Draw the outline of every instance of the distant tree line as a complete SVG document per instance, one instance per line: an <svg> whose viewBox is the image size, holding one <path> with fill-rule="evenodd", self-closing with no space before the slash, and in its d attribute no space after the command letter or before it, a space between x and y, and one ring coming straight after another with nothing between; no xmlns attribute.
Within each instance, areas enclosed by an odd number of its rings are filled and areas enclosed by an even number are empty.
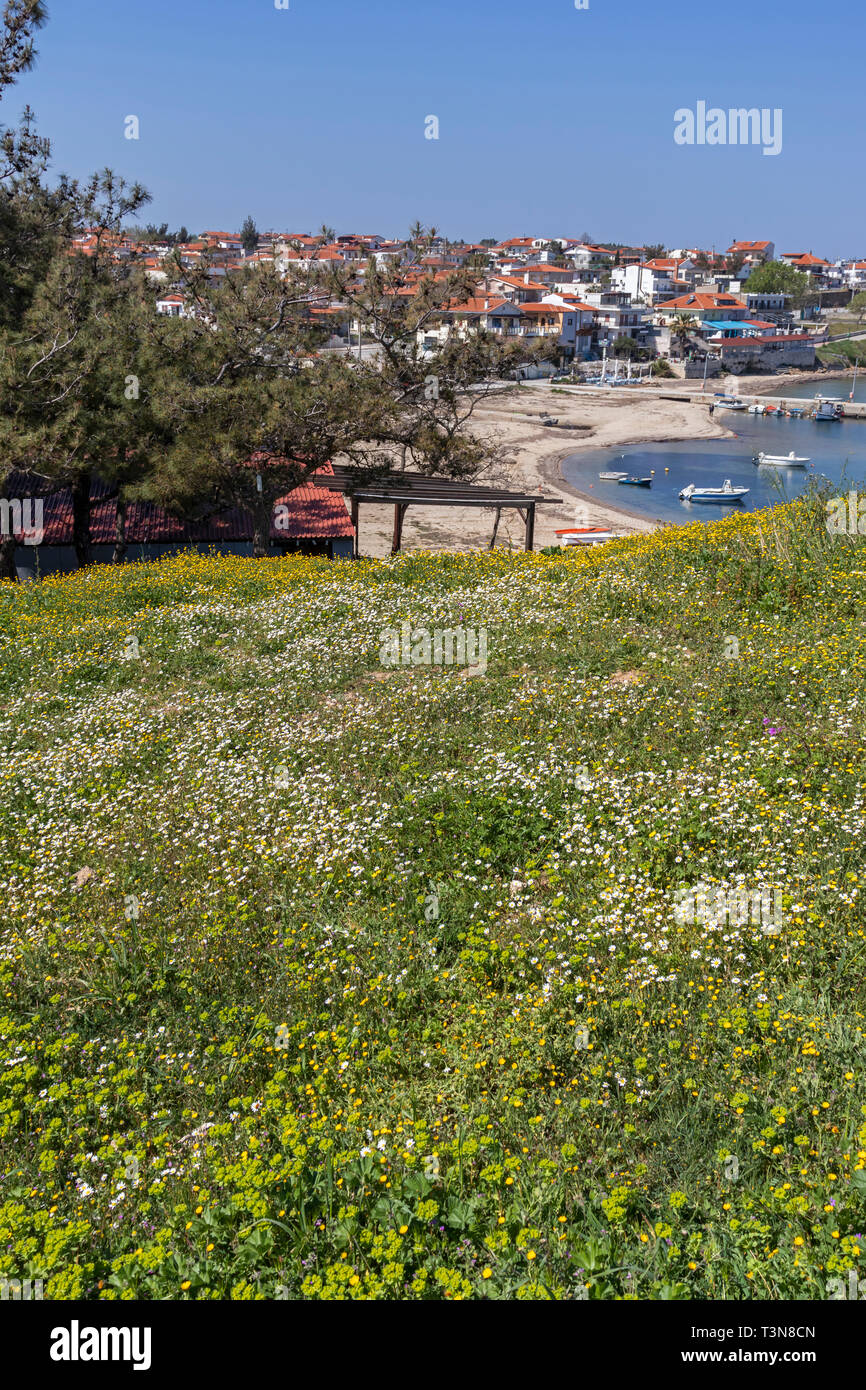
<svg viewBox="0 0 866 1390"><path fill-rule="evenodd" d="M124 234L133 240L148 243L166 243L171 246L186 243L193 239L185 224L173 232L169 231L168 222L158 225L150 223L143 227L133 225L123 229Z"/></svg>

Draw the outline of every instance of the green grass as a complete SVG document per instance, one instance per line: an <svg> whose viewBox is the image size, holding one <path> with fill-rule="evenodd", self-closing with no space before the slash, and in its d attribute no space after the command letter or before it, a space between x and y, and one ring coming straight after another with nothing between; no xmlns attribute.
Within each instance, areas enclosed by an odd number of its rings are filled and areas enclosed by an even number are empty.
<svg viewBox="0 0 866 1390"><path fill-rule="evenodd" d="M838 365L838 357L842 356L847 357L852 365L856 362L866 363L866 337L852 340L848 339L829 344L825 347L819 347L815 352L821 362L830 367L834 366L834 353L835 355L835 365Z"/></svg>
<svg viewBox="0 0 866 1390"><path fill-rule="evenodd" d="M827 535L821 498L613 544L582 554L405 555L389 562L255 561L193 557L0 589L4 795L0 807L4 1099L0 1113L0 1278L45 1278L45 1298L825 1299L831 1280L860 1265L866 1191L863 776L866 567L859 539ZM384 630L486 628L487 672L381 665ZM776 894L784 925L778 936L734 913L737 892ZM705 884L723 893L730 919L690 920L677 899Z"/></svg>

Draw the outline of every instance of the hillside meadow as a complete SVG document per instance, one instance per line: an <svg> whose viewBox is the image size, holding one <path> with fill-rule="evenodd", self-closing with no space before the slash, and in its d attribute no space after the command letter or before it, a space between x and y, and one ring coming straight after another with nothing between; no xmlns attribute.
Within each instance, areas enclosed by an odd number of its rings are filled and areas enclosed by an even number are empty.
<svg viewBox="0 0 866 1390"><path fill-rule="evenodd" d="M866 562L859 537L827 535L821 498L609 544L587 553L403 555L389 561L253 560L192 556L0 588L3 761L0 806L0 1279L43 1279L45 1299L823 1299L866 1260L864 792ZM486 669L383 662L384 632L464 628L486 635Z"/></svg>

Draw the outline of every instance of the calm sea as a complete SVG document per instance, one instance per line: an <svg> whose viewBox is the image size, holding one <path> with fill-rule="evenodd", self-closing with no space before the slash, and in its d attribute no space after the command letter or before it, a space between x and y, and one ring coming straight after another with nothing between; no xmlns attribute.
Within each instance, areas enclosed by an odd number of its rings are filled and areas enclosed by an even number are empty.
<svg viewBox="0 0 866 1390"><path fill-rule="evenodd" d="M602 503L622 506L651 518L667 522L710 521L735 509L758 510L799 496L808 486L810 478L825 477L833 484L860 485L866 478L866 419L829 422L752 415L742 412L722 411L717 418L726 428L735 432L737 439L687 441L581 451L566 460L562 469L565 480ZM734 486L749 487L749 493L737 507L679 502L678 492L690 483L718 488L728 477ZM847 400L852 386L850 380L806 382L784 388L786 397L812 400L817 391ZM754 465L755 453L786 454L792 451L811 460L805 470ZM599 481L598 472L615 470L654 478L651 490ZM866 399L866 380L858 378L855 399Z"/></svg>

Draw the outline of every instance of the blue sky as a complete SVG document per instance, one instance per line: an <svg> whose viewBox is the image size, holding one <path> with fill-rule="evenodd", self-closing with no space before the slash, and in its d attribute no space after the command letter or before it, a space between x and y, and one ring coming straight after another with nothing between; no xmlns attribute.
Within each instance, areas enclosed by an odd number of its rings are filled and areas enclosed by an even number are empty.
<svg viewBox="0 0 866 1390"><path fill-rule="evenodd" d="M778 251L806 249L821 255L866 254L866 190L860 174L863 142L862 43L866 29L862 0L786 0L785 6L730 0L724 5L683 5L680 0L591 0L583 11L570 0L296 0L278 11L273 0L48 0L51 20L39 37L39 64L6 97L0 115L9 124L27 100L53 144L56 168L81 176L106 165L145 183L154 196L145 220L235 230L249 211L262 229L315 230L323 221L343 230L402 236L416 218L455 237L562 235L723 248L733 239L773 239ZM764 156L759 146L679 146L673 141L674 111L712 106L783 109L783 146L778 156ZM124 117L139 116L140 140L124 139ZM438 116L439 140L425 140L425 117Z"/></svg>

